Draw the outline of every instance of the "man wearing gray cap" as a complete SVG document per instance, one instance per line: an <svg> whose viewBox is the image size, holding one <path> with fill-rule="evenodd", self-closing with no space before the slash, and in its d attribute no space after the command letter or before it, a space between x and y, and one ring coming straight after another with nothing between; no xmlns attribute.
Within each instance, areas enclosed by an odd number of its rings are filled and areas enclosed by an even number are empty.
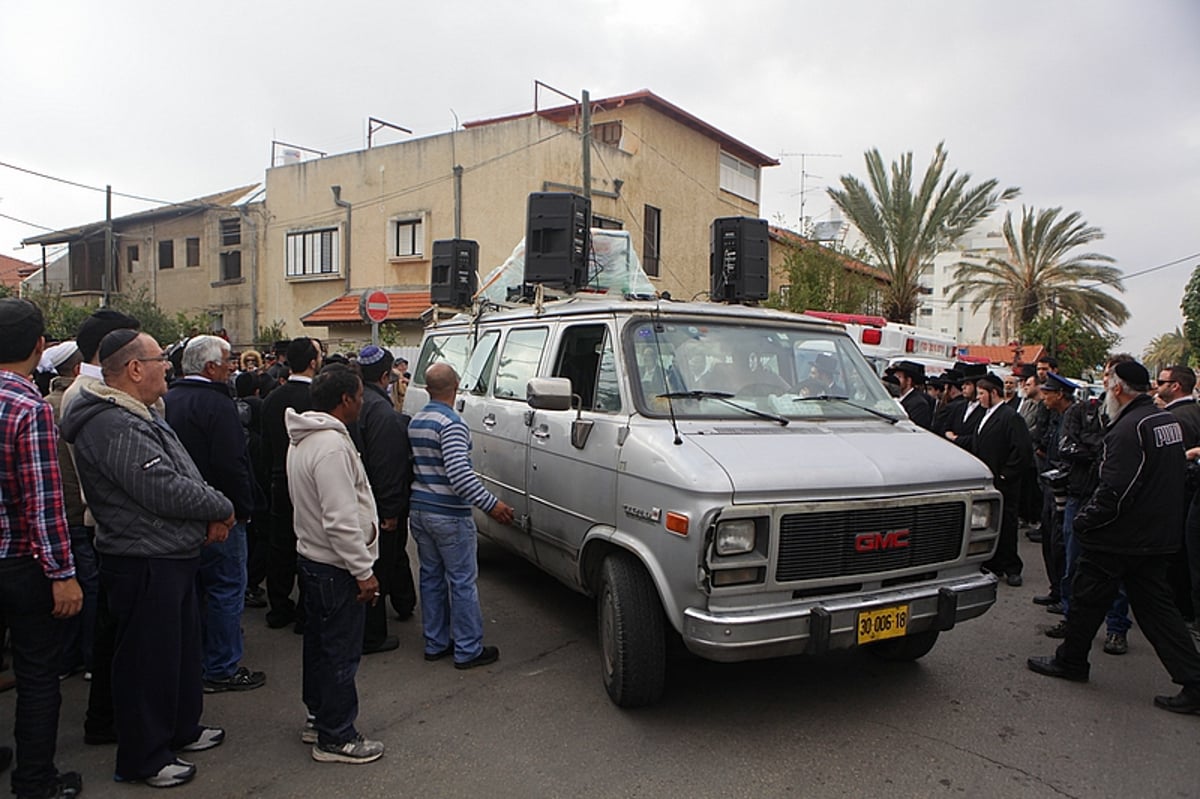
<svg viewBox="0 0 1200 799"><path fill-rule="evenodd" d="M1142 629L1174 681L1184 687L1176 696L1155 696L1154 705L1171 712L1200 714L1200 657L1173 602L1167 582L1168 559L1180 544L1184 467L1183 431L1176 417L1155 407L1149 394L1150 375L1142 364L1132 361L1115 364L1105 400L1111 423L1107 432L1097 488L1075 519L1073 532L1081 548L1076 566L1066 637L1052 657L1029 657L1027 666L1036 673L1081 682L1089 678L1088 656L1094 636L1123 582Z"/></svg>

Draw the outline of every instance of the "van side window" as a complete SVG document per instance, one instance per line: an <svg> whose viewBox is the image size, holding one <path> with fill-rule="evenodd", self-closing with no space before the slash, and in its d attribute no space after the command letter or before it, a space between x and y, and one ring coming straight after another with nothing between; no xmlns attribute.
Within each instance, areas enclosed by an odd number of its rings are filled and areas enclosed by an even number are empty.
<svg viewBox="0 0 1200 799"><path fill-rule="evenodd" d="M543 327L534 329L514 330L508 333L502 348L495 380L494 395L498 398L513 398L525 401L528 380L536 376L548 333L547 329Z"/></svg>
<svg viewBox="0 0 1200 799"><path fill-rule="evenodd" d="M611 340L606 326L602 324L588 324L569 327L563 334L553 376L570 378L573 392L579 396L582 410L611 411L620 411L620 400L618 382Z"/></svg>
<svg viewBox="0 0 1200 799"><path fill-rule="evenodd" d="M492 330L485 333L479 340L463 373L461 380L461 387L470 393L477 395L486 395L494 370L496 349L499 338L499 331Z"/></svg>
<svg viewBox="0 0 1200 799"><path fill-rule="evenodd" d="M429 366L441 362L448 363L461 375L471 353L472 337L465 333L430 336L426 340L413 373L412 384L424 387L424 375Z"/></svg>

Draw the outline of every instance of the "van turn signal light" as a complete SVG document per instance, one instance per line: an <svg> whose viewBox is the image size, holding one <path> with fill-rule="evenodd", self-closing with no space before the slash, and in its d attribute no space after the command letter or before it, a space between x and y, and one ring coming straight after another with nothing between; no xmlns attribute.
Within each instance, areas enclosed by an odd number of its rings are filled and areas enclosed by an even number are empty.
<svg viewBox="0 0 1200 799"><path fill-rule="evenodd" d="M666 529L669 531L685 537L688 535L689 520L687 516L683 514L675 512L667 512L665 522Z"/></svg>

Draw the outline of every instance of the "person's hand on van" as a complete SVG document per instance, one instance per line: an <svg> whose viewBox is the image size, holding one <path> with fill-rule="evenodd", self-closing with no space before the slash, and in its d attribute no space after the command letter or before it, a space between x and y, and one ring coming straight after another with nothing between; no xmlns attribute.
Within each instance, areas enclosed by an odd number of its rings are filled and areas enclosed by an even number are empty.
<svg viewBox="0 0 1200 799"><path fill-rule="evenodd" d="M489 516L498 522L507 525L513 524L514 516L514 509L503 501L498 501L491 511L489 512Z"/></svg>

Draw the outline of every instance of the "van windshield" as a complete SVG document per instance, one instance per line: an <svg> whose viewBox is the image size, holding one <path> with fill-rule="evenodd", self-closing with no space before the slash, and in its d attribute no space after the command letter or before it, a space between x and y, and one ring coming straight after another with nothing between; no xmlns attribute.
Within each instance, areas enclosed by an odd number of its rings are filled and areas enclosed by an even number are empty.
<svg viewBox="0 0 1200 799"><path fill-rule="evenodd" d="M839 332L708 320L696 321L647 319L635 322L626 329L627 360L637 371L632 380L641 412L649 416L667 416L672 408L677 418L747 419L747 413L725 400L790 419L815 418L858 418L879 416L902 417L902 411L849 338Z"/></svg>

